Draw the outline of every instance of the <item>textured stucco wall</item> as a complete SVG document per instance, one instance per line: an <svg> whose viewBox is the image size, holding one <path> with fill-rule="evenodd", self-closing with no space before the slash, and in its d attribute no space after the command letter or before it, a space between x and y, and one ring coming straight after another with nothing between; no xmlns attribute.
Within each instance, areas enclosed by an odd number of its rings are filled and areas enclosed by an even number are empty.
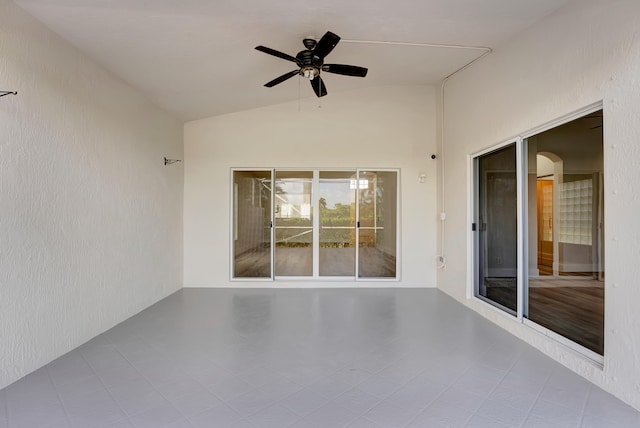
<svg viewBox="0 0 640 428"><path fill-rule="evenodd" d="M438 286L443 290L623 400L640 409L640 288L637 281L640 276L640 225L637 220L640 204L637 187L640 177L640 5L637 0L582 0L572 2L522 34L449 82L445 97L446 173L445 177L447 270L438 273ZM604 368L600 369L557 343L474 300L466 300L466 292L472 273L468 268L469 229L467 184L469 177L468 156L599 101L604 103L605 233L606 263L605 351Z"/></svg>
<svg viewBox="0 0 640 428"><path fill-rule="evenodd" d="M182 283L182 163L166 168L162 156L182 157L182 124L155 107L129 87L86 58L8 0L0 0L0 89L18 91L18 95L0 98L0 388L61 355L181 287Z"/></svg>
<svg viewBox="0 0 640 428"><path fill-rule="evenodd" d="M436 229L435 184L437 163L428 156L436 151L435 126L435 87L381 87L329 95L322 99L322 108L318 108L318 100L314 98L302 99L300 112L295 102L190 122L185 127L185 286L242 286L246 283L229 281L230 259L230 167L259 168L401 168L400 216L401 220L401 281L369 283L380 286L435 286L435 237ZM275 283L251 282L252 286L319 286L320 282L279 282ZM352 282L330 282L331 286L355 286ZM419 183L419 173L426 173L425 183Z"/></svg>

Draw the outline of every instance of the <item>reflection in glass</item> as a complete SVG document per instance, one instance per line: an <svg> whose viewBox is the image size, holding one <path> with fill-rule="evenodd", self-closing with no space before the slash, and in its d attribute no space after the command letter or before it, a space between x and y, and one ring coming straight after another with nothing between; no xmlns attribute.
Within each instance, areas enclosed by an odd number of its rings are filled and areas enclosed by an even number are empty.
<svg viewBox="0 0 640 428"><path fill-rule="evenodd" d="M602 226L604 221L602 109L583 117L528 138L529 238L529 274L527 292L528 304L525 309L525 317L601 355L604 353L604 247Z"/></svg>
<svg viewBox="0 0 640 428"><path fill-rule="evenodd" d="M392 171L359 172L358 178L354 176L350 186L358 191L359 203L359 235L358 276L369 278L387 278L396 276L396 256L397 188L397 172Z"/></svg>
<svg viewBox="0 0 640 428"><path fill-rule="evenodd" d="M313 175L312 171L297 172L287 171L277 171L275 183L275 211L274 215L275 237L275 276L313 276L313 238L312 215L312 191Z"/></svg>
<svg viewBox="0 0 640 428"><path fill-rule="evenodd" d="M233 176L233 252L234 256L233 271L233 278L271 278L271 272L271 171L234 171Z"/></svg>
<svg viewBox="0 0 640 428"><path fill-rule="evenodd" d="M514 143L502 149L477 157L477 202L475 218L477 239L476 296L487 299L491 302L515 314L517 306L517 196L516 153Z"/></svg>
<svg viewBox="0 0 640 428"><path fill-rule="evenodd" d="M356 192L352 184L353 171L319 171L319 211L320 218L319 247L319 276L355 276L355 260Z"/></svg>

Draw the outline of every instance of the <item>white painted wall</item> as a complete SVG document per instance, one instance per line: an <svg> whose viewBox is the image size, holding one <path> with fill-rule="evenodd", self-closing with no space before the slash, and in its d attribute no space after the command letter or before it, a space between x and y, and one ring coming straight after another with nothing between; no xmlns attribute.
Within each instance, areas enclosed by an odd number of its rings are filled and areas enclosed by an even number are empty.
<svg viewBox="0 0 640 428"><path fill-rule="evenodd" d="M0 388L47 363L180 288L182 284L182 164L164 167L163 156L180 158L182 154L182 124L158 109L125 84L83 56L8 0L0 0L0 89L18 91L18 95L0 98Z"/></svg>
<svg viewBox="0 0 640 428"><path fill-rule="evenodd" d="M446 87L445 131L447 148L445 186L447 218L446 224L447 270L438 273L438 287L623 400L640 409L640 315L638 308L640 267L640 226L637 220L640 204L638 185L640 181L640 106L640 3L636 0L575 0L499 49L471 68L453 78ZM604 369L599 368L545 337L476 301L466 299L467 285L472 279L466 249L470 245L467 184L469 178L468 155L501 142L601 100L604 104L605 174L605 229L606 263L605 356Z"/></svg>
<svg viewBox="0 0 640 428"><path fill-rule="evenodd" d="M318 99L303 99L300 112L295 102L190 122L185 125L185 247L184 260L185 286L318 286L322 283L266 283L230 281L230 171L232 167L265 168L275 167L318 168L352 167L401 169L401 282L375 283L387 286L435 286L436 220L436 162L429 158L435 151L436 90L431 87L380 87L371 89L332 94L322 99L322 108L318 108ZM353 282L329 283L333 286L363 286ZM419 183L419 173L426 173L426 183Z"/></svg>

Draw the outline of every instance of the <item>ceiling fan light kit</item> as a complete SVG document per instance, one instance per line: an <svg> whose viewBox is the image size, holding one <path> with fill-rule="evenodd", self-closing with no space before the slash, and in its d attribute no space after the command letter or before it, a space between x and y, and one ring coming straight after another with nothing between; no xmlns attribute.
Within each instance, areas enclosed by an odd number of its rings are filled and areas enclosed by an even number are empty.
<svg viewBox="0 0 640 428"><path fill-rule="evenodd" d="M306 49L301 51L294 57L284 53L261 45L256 47L255 49L288 61L296 63L299 68L286 73L265 84L266 87L272 87L285 81L297 75L299 75L309 80L314 91L318 98L327 95L326 87L320 75L323 72L338 74L357 77L365 77L367 73L367 68L349 65L339 64L324 64L324 58L336 47L341 37L329 31L318 41L312 38L307 38L303 39L303 44Z"/></svg>

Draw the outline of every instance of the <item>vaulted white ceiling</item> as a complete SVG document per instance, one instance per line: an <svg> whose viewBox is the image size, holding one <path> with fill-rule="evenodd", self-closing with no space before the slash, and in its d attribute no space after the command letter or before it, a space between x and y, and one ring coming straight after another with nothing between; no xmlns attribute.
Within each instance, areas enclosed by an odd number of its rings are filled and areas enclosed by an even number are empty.
<svg viewBox="0 0 640 428"><path fill-rule="evenodd" d="M569 0L356 0L298 0L15 0L16 3L86 54L139 90L158 105L185 121L294 100L299 97L315 97L308 82L295 77L272 88L265 88L263 84L296 67L293 63L256 51L254 46L263 45L295 56L303 48L302 39L309 36L320 38L328 29L344 39L326 58L326 63L343 63L367 67L370 71L365 79L322 73L329 94L364 87L391 85L423 85L436 83L483 53L480 49L426 46L432 44L496 47L561 6ZM385 41L393 44L370 43Z"/></svg>

